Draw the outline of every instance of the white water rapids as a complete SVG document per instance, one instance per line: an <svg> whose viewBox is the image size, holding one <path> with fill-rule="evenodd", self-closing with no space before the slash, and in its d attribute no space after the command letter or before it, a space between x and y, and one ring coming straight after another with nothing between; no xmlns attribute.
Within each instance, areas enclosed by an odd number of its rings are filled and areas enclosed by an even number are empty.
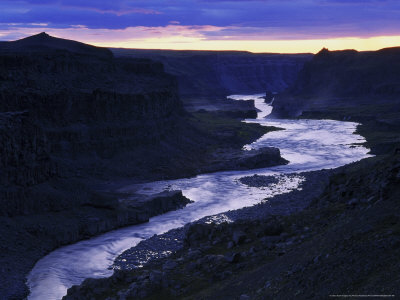
<svg viewBox="0 0 400 300"><path fill-rule="evenodd" d="M94 238L57 249L38 261L28 276L28 285L30 289L29 299L49 300L62 298L69 287L80 283L86 278L109 277L113 271L108 269L115 258L125 250L135 245L142 240L204 217L252 205L278 194L286 193L297 188L304 179L302 176L284 176L289 173L334 168L368 157L368 149L357 144L364 142L364 138L355 134L357 123L326 120L270 120L265 118L273 108L264 102L263 95L236 95L228 97L233 99L254 100L259 111L258 118L245 121L263 125L280 127L286 130L270 132L245 148L249 149L270 146L278 147L283 157L291 162L287 165L247 171L233 171L199 175L193 178L154 182L145 184L126 186L120 190L124 192L155 193L169 188L182 190L184 195L195 202L182 209L151 218L150 222L112 231ZM244 176L250 176L255 174L279 176L279 182L267 189L251 187L242 184L237 179Z"/></svg>

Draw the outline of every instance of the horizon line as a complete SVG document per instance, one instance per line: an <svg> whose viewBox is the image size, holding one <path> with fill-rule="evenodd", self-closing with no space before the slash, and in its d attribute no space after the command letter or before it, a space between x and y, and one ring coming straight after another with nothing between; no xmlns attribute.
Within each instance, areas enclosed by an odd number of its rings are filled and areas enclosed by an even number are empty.
<svg viewBox="0 0 400 300"><path fill-rule="evenodd" d="M215 52L245 52L257 54L315 54L325 48L331 51L339 51L354 50L359 52L378 51L382 49L400 47L400 36L379 36L363 38L364 37L353 37L318 39L282 40L198 40L189 42L185 41L180 42L160 39L124 40L110 41L111 38L106 40L102 39L107 35L97 36L94 40L93 35L82 35L77 32L72 32L76 34L63 34L59 31L48 30L35 33L31 33L15 40L3 40L3 42L12 42L42 33L46 33L51 36L58 38L76 41L98 47L120 49L143 50L166 51L196 51L200 52L204 51ZM185 45L178 48L177 45Z"/></svg>

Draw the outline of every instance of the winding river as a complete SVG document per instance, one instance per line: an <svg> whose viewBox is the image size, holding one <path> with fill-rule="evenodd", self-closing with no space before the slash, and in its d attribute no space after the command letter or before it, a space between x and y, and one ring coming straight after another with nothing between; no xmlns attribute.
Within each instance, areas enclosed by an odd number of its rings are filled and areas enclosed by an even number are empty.
<svg viewBox="0 0 400 300"><path fill-rule="evenodd" d="M264 102L263 95L233 95L228 98L236 100L254 100L259 111L257 119L250 119L245 121L262 125L280 127L286 130L270 132L253 143L245 146L246 150L268 146L278 147L283 157L291 162L287 165L247 171L231 171L199 175L193 178L154 182L140 185L132 185L121 188L123 192L155 193L167 189L181 189L184 195L194 201L182 209L151 218L150 222L109 232L100 236L57 249L37 262L27 278L30 291L29 299L60 299L65 295L68 288L90 277L95 278L111 276L112 272L108 268L116 257L125 250L150 237L184 225L195 220L227 211L253 205L278 194L287 193L297 188L304 179L301 175L287 176L285 174L324 169L335 168L368 157L368 149L359 145L365 138L355 134L357 123L328 120L270 120L266 117L273 108ZM265 189L249 187L239 182L238 178L256 174L277 176L280 182Z"/></svg>

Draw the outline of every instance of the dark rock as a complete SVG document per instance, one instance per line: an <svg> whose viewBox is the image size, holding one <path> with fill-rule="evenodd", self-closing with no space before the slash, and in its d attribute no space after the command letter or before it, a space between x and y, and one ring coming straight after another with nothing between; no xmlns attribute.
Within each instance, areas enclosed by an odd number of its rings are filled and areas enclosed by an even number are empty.
<svg viewBox="0 0 400 300"><path fill-rule="evenodd" d="M195 245L199 244L200 243L202 239L208 238L208 237L212 230L213 226L213 225L209 224L199 223L196 223L185 226L185 242L188 246Z"/></svg>
<svg viewBox="0 0 400 300"><path fill-rule="evenodd" d="M275 184L279 182L279 179L275 176L261 176L256 174L252 176L243 177L239 179L240 182L246 185L253 187L266 187L272 184Z"/></svg>
<svg viewBox="0 0 400 300"><path fill-rule="evenodd" d="M240 253L233 253L225 255L225 257L224 257L227 262L232 263L238 263L240 261L241 255Z"/></svg>
<svg viewBox="0 0 400 300"><path fill-rule="evenodd" d="M137 195L131 196L126 199L119 200L119 204L125 209L139 210L143 214L151 216L164 213L168 211L183 207L192 202L191 200L182 195L182 191L178 190L176 191L166 191L159 193L147 196L148 195Z"/></svg>
<svg viewBox="0 0 400 300"><path fill-rule="evenodd" d="M267 236L277 236L282 234L283 230L283 226L280 224L274 221L273 221L262 225L262 233Z"/></svg>
<svg viewBox="0 0 400 300"><path fill-rule="evenodd" d="M349 203L347 204L352 205L356 205L360 203L361 201L360 200L356 198L353 198L347 202Z"/></svg>
<svg viewBox="0 0 400 300"><path fill-rule="evenodd" d="M171 260L169 260L163 264L163 270L171 270L175 269L178 265L175 261Z"/></svg>
<svg viewBox="0 0 400 300"><path fill-rule="evenodd" d="M153 270L155 271L151 271L149 277L150 282L154 284L160 284L162 282L163 274L161 271Z"/></svg>
<svg viewBox="0 0 400 300"><path fill-rule="evenodd" d="M274 93L273 93L270 91L266 91L266 96L264 97L265 101L265 103L270 104L271 104L272 100L273 102L274 97Z"/></svg>
<svg viewBox="0 0 400 300"><path fill-rule="evenodd" d="M190 250L187 255L187 258L191 260L196 259L200 257L201 257L202 253L200 250L196 249L194 250Z"/></svg>
<svg viewBox="0 0 400 300"><path fill-rule="evenodd" d="M190 263L186 266L186 270L189 272L193 273L197 268L198 270L199 265L196 263L192 262Z"/></svg>
<svg viewBox="0 0 400 300"><path fill-rule="evenodd" d="M231 150L233 149L216 154L215 161L210 165L202 167L202 172L212 172L230 170L244 170L262 168L285 164L289 162L282 158L280 154L280 150L278 148L270 147L265 147L255 150Z"/></svg>
<svg viewBox="0 0 400 300"><path fill-rule="evenodd" d="M240 244L244 243L244 242L246 239L246 234L243 232L239 230L238 230L234 232L232 236L233 241L236 245L240 245Z"/></svg>

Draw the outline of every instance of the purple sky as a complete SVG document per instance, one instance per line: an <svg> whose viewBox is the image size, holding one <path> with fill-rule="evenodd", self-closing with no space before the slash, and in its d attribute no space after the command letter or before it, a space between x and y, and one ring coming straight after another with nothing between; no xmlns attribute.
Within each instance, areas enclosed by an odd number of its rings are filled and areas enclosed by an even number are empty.
<svg viewBox="0 0 400 300"><path fill-rule="evenodd" d="M182 43L195 44L201 41L209 45L213 43L235 45L233 41L280 41L343 38L365 38L381 36L400 36L400 1L396 0L269 0L226 1L222 0L63 0L57 1L43 0L0 0L0 40L14 40L41 31L46 31L62 37L71 38L99 44L109 43L109 45L136 45L142 45L146 40L151 48L151 39L157 39L171 45L172 49L175 44Z"/></svg>

